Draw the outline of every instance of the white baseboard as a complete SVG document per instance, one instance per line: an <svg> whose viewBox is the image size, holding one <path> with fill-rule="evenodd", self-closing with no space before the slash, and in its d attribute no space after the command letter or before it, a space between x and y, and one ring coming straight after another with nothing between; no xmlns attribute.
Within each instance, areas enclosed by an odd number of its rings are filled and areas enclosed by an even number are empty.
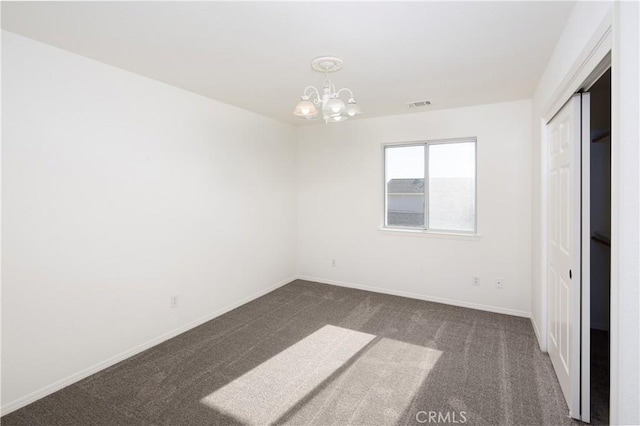
<svg viewBox="0 0 640 426"><path fill-rule="evenodd" d="M118 354L94 365L19 398L4 405L0 409L0 415L5 415L72 384L152 347L226 313L238 307L279 288L295 280L295 275L241 300L231 304L210 314L188 323L153 339Z"/></svg>
<svg viewBox="0 0 640 426"><path fill-rule="evenodd" d="M546 352L546 348L544 347L543 342L542 336L539 330L533 315L532 315L530 319L531 319L532 326L538 342L540 348L542 352Z"/></svg>
<svg viewBox="0 0 640 426"><path fill-rule="evenodd" d="M379 293L404 297L450 305L503 314L527 318L531 318L531 313L524 311L512 309L457 300L437 297L421 294L369 286L344 282L301 275L297 275L298 279L333 285L369 291Z"/></svg>

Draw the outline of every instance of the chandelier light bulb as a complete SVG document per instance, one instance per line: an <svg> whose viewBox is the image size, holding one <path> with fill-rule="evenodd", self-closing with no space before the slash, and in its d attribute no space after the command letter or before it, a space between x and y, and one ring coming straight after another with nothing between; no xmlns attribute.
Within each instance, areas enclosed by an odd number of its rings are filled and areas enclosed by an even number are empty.
<svg viewBox="0 0 640 426"><path fill-rule="evenodd" d="M345 105L343 101L336 97L332 99L326 104L326 108L330 110L332 114L336 114L340 113L345 110Z"/></svg>
<svg viewBox="0 0 640 426"><path fill-rule="evenodd" d="M351 117L356 116L354 115L362 114L362 110L361 109L354 99L350 99L347 105L346 110L347 114Z"/></svg>
<svg viewBox="0 0 640 426"><path fill-rule="evenodd" d="M312 109L313 106L309 106L308 103L305 103L302 107L301 105L301 110L302 114L307 115L308 115L311 113Z"/></svg>
<svg viewBox="0 0 640 426"><path fill-rule="evenodd" d="M315 116L318 111L314 104L310 101L308 97L305 96L297 105L294 111L294 115L303 118L307 118L311 116Z"/></svg>
<svg viewBox="0 0 640 426"><path fill-rule="evenodd" d="M330 122L337 122L344 121L348 119L348 117L342 115L338 115L336 116L332 116L327 120Z"/></svg>

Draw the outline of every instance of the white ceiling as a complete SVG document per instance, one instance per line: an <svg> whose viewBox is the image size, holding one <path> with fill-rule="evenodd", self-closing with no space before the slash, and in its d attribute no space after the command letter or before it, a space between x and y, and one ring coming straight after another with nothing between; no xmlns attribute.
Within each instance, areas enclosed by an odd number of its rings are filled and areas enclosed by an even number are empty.
<svg viewBox="0 0 640 426"><path fill-rule="evenodd" d="M316 56L333 55L344 59L344 68L331 76L338 87L350 87L368 117L410 112L404 105L409 101L430 99L433 106L412 110L419 111L523 99L531 96L575 2L2 2L2 27L7 30L249 110L295 124L303 123L291 113L305 85L322 85L322 75L310 69L310 61Z"/></svg>

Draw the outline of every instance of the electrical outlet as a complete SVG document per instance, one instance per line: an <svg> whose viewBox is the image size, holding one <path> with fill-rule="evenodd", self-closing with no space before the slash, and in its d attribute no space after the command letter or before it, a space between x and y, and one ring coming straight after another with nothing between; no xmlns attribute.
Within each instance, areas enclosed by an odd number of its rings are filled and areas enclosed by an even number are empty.
<svg viewBox="0 0 640 426"><path fill-rule="evenodd" d="M501 289L503 288L504 284L504 279L502 278L496 278L496 288Z"/></svg>
<svg viewBox="0 0 640 426"><path fill-rule="evenodd" d="M332 259L332 267L336 267L336 260L334 259Z"/></svg>
<svg viewBox="0 0 640 426"><path fill-rule="evenodd" d="M473 286L480 286L480 277L478 276L474 276L473 279Z"/></svg>
<svg viewBox="0 0 640 426"><path fill-rule="evenodd" d="M178 306L178 296L176 295L172 296L171 295L170 306L172 308L177 308Z"/></svg>

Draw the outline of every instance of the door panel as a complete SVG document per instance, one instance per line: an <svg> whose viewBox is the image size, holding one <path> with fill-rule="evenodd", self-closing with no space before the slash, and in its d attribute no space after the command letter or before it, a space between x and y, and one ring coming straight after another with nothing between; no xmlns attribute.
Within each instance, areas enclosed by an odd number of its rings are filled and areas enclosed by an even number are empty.
<svg viewBox="0 0 640 426"><path fill-rule="evenodd" d="M548 192L549 196L548 211L548 234L547 238L548 250L548 351L572 417L580 419L580 242L580 208L581 184L580 179L581 125L581 106L580 95L575 95L547 125L549 156Z"/></svg>
<svg viewBox="0 0 640 426"><path fill-rule="evenodd" d="M559 322L560 331L559 335L560 339L559 352L559 356L565 370L570 373L569 366L570 363L569 358L570 355L569 344L571 324L569 316L570 314L569 291L569 286L561 277L560 282L561 284L559 288L559 307L562 317Z"/></svg>
<svg viewBox="0 0 640 426"><path fill-rule="evenodd" d="M558 312L557 303L550 303L557 300L556 298L552 299L550 298L549 310L548 314L549 320L549 339L551 343L554 347L558 347L558 339L557 320L556 320ZM557 289L557 276L554 270L550 268L549 273L549 281L548 279L549 290L548 290L550 294L557 294L558 290Z"/></svg>

